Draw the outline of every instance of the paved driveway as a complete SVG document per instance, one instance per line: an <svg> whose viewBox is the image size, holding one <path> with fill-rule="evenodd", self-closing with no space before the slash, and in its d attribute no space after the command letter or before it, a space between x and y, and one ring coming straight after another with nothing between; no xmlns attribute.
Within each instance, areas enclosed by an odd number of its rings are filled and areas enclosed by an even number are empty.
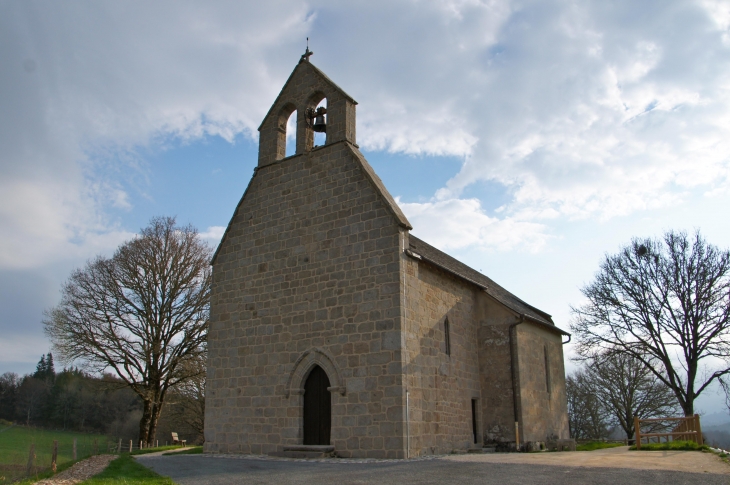
<svg viewBox="0 0 730 485"><path fill-rule="evenodd" d="M359 463L355 462L311 462L196 455L168 456L141 456L137 460L163 475L169 476L180 485L293 484L373 484L377 485L394 484L447 484L552 485L565 483L619 485L683 484L698 485L730 484L730 476L723 474L628 468L612 468L589 466L571 466L536 464L520 462L504 463L474 459L466 460L453 459L449 457L426 460Z"/></svg>

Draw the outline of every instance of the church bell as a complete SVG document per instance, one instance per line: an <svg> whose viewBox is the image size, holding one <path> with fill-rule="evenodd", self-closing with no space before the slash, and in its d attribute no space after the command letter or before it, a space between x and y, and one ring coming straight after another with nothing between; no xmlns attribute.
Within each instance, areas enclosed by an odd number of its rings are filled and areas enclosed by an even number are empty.
<svg viewBox="0 0 730 485"><path fill-rule="evenodd" d="M326 122L325 120L326 108L322 107L319 107L314 114L314 120L313 129L315 132L326 133Z"/></svg>

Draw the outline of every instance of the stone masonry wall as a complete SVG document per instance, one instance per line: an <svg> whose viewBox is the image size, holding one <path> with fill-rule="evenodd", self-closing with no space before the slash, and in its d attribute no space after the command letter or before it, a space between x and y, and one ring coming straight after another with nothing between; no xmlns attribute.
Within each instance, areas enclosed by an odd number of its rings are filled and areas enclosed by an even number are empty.
<svg viewBox="0 0 730 485"><path fill-rule="evenodd" d="M565 376L562 345L560 335L545 330L536 325L526 322L517 327L518 350L520 371L522 428L520 441L546 441L551 438L568 439L569 435L567 412L567 403L565 391ZM546 347L548 358L549 383L546 375L545 356Z"/></svg>
<svg viewBox="0 0 730 485"><path fill-rule="evenodd" d="M405 287L406 317L405 339L407 351L404 357L406 382L409 393L409 412L410 456L450 453L455 450L465 450L473 447L471 400L476 398L479 410L481 399L477 349L478 343L475 322L475 288L428 265L407 257L405 261L406 281ZM450 356L445 351L444 320L448 316L450 331ZM477 422L479 427L482 418L478 415Z"/></svg>
<svg viewBox="0 0 730 485"><path fill-rule="evenodd" d="M265 453L302 442L302 386L309 369L299 367L320 363L337 389L332 389L332 425L331 442L340 456L404 458L403 395L401 375L399 227L348 142L339 142L259 168L237 210L214 262L210 325L205 437L205 452Z"/></svg>
<svg viewBox="0 0 730 485"><path fill-rule="evenodd" d="M478 297L478 325L480 382L484 398L482 402L483 428L483 438L485 443L504 442L515 442L514 424L515 420L512 378L512 360L510 347L509 326L517 321L516 314L481 291Z"/></svg>

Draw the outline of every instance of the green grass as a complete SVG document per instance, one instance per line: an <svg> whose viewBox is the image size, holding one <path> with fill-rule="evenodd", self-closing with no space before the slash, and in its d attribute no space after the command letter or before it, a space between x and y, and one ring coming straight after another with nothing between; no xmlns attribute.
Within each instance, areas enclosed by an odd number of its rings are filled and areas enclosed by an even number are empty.
<svg viewBox="0 0 730 485"><path fill-rule="evenodd" d="M57 463L59 468L63 465L72 461L73 440L77 439L77 457L82 458L90 455L93 450L93 440L97 440L99 452L106 452L107 438L101 435L93 435L71 432L45 430L16 426L0 432L0 485L4 485L25 476L30 446L35 443L35 458L33 470L33 476L39 476L45 470L50 468L54 440L58 440L58 456Z"/></svg>
<svg viewBox="0 0 730 485"><path fill-rule="evenodd" d="M611 443L599 441L593 441L585 443L576 445L576 451L592 451L600 449L613 448L615 447L626 446L622 443Z"/></svg>
<svg viewBox="0 0 730 485"><path fill-rule="evenodd" d="M679 451L700 451L709 449L708 445L699 445L693 441L684 441L678 440L669 442L641 444L641 447L639 451L664 451L668 450ZM636 446L632 446L629 450L637 450Z"/></svg>
<svg viewBox="0 0 730 485"><path fill-rule="evenodd" d="M134 458L127 453L125 453L115 460L101 473L81 483L81 485L176 485L169 477L164 477L136 462Z"/></svg>
<svg viewBox="0 0 730 485"><path fill-rule="evenodd" d="M173 452L163 453L163 456L181 455L186 454L202 454L203 452L203 447L201 446L197 446L181 451L177 452Z"/></svg>

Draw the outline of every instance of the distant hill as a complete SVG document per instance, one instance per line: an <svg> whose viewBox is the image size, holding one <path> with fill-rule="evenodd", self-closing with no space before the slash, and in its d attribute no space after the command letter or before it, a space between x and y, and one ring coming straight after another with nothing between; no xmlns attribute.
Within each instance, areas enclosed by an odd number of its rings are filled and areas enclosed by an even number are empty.
<svg viewBox="0 0 730 485"><path fill-rule="evenodd" d="M708 426L715 426L727 424L730 424L730 414L726 413L717 412L712 414L701 415L701 423L703 427Z"/></svg>
<svg viewBox="0 0 730 485"><path fill-rule="evenodd" d="M708 445L725 449L730 449L730 416L726 413L713 413L701 417L701 423L703 434Z"/></svg>

